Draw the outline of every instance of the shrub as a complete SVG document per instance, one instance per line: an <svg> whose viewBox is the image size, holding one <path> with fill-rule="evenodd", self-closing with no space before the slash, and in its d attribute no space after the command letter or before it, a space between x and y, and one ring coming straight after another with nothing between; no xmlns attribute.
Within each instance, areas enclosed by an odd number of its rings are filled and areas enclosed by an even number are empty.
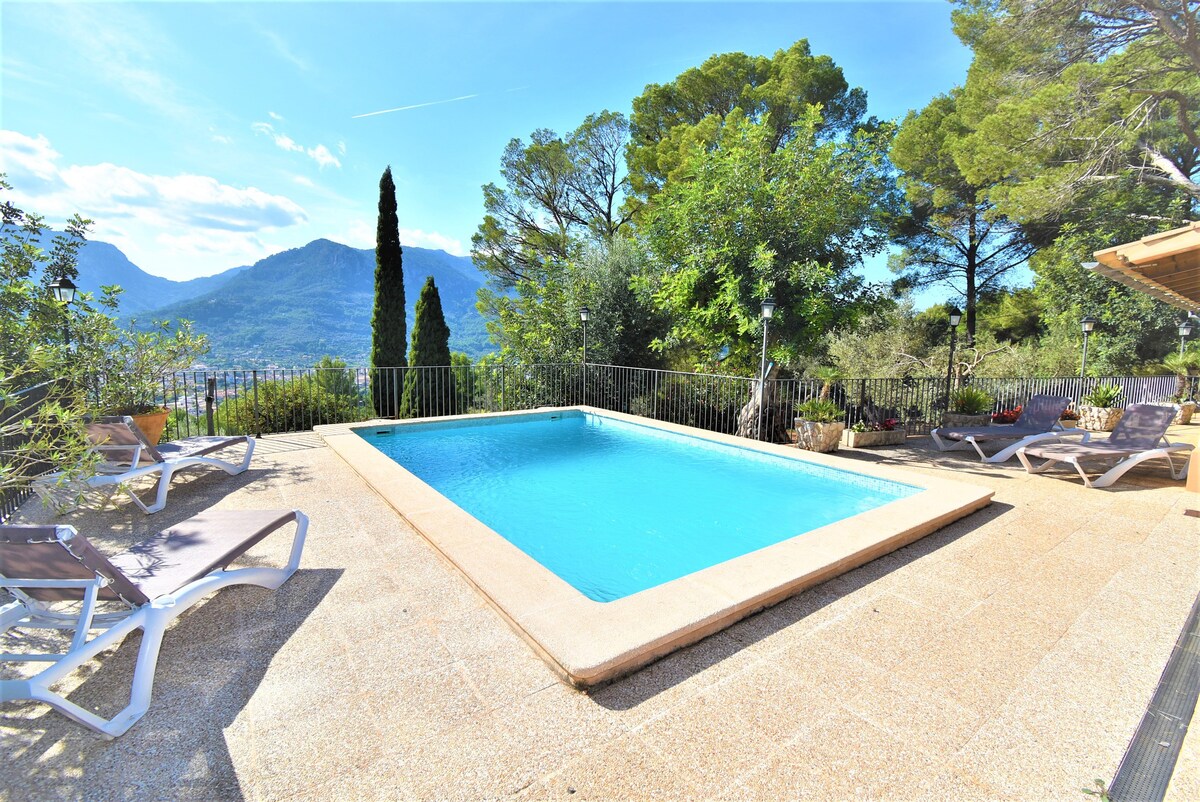
<svg viewBox="0 0 1200 802"><path fill-rule="evenodd" d="M952 392L950 396L950 412L968 415L977 415L989 412L994 402L993 398L987 393L977 388L968 386L959 388Z"/></svg>
<svg viewBox="0 0 1200 802"><path fill-rule="evenodd" d="M1021 414L1023 407L1019 405L1013 408L1000 411L992 414L992 422L998 424L1010 424L1015 423Z"/></svg>
<svg viewBox="0 0 1200 802"><path fill-rule="evenodd" d="M831 423L840 421L844 419L844 412L838 404L827 399L813 398L796 404L796 412L799 417L810 422L821 423Z"/></svg>
<svg viewBox="0 0 1200 802"><path fill-rule="evenodd" d="M226 400L216 414L226 430L232 433L271 433L310 430L314 425L355 422L368 418L370 410L359 396L332 392L311 376L295 379L262 382L258 386L257 406L252 396Z"/></svg>
<svg viewBox="0 0 1200 802"><path fill-rule="evenodd" d="M1115 385L1105 385L1101 384L1096 386L1090 393L1081 399L1081 403L1091 406L1105 408L1112 408L1118 406L1118 402L1122 394L1121 388Z"/></svg>
<svg viewBox="0 0 1200 802"><path fill-rule="evenodd" d="M852 431L859 432L869 432L892 431L896 429L899 424L899 419L895 418L888 418L881 421L859 421L849 427Z"/></svg>

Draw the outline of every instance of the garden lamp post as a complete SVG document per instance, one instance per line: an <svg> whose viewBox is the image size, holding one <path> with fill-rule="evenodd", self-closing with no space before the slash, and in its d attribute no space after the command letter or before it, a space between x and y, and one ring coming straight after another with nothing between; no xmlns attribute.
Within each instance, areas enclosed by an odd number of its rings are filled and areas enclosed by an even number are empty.
<svg viewBox="0 0 1200 802"><path fill-rule="evenodd" d="M70 345L69 319L66 314L66 309L74 300L77 290L77 286L66 277L59 277L48 285L56 300L64 306L64 315L63 332L65 345Z"/></svg>
<svg viewBox="0 0 1200 802"><path fill-rule="evenodd" d="M1089 315L1083 318L1080 322L1081 329L1083 336L1082 356L1080 378L1085 378L1087 354L1088 339L1098 320Z"/></svg>
<svg viewBox="0 0 1200 802"><path fill-rule="evenodd" d="M579 308L579 315L582 326L582 343L583 347L582 354L583 378L583 403L587 405L587 326L590 316L590 310L586 305Z"/></svg>
<svg viewBox="0 0 1200 802"><path fill-rule="evenodd" d="M767 296L761 303L761 319L763 323L763 340L760 364L760 378L757 432L757 439L762 440L763 410L766 398L765 393L766 352L769 322L773 315L776 305L773 297Z"/></svg>
<svg viewBox="0 0 1200 802"><path fill-rule="evenodd" d="M962 312L956 307L951 307L948 312L950 329L950 344L947 375L946 392L946 408L949 412L951 388L952 390L955 345L956 341L956 330L961 321Z"/></svg>
<svg viewBox="0 0 1200 802"><path fill-rule="evenodd" d="M1180 338L1180 357L1183 357L1185 346L1185 338L1192 332L1193 327L1192 321L1193 319L1190 315L1179 324L1178 331Z"/></svg>

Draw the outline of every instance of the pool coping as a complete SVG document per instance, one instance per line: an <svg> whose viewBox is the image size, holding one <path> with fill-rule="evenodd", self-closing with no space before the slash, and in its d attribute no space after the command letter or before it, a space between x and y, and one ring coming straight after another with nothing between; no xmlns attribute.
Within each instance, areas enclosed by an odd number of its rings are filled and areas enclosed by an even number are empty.
<svg viewBox="0 0 1200 802"><path fill-rule="evenodd" d="M913 542L991 503L994 490L889 466L847 461L834 455L816 453L585 406L574 406L401 421L387 420L315 427L315 431L369 486L456 568L563 679L581 689L613 680L722 629L751 614ZM649 589L609 602L594 602L354 433L354 429L503 416L541 416L574 410L603 416L919 487L920 492Z"/></svg>

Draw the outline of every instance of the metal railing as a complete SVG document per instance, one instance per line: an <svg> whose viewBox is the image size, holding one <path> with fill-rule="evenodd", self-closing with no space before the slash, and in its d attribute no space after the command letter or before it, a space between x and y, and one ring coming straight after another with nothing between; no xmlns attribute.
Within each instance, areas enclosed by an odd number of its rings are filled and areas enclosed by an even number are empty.
<svg viewBox="0 0 1200 802"><path fill-rule="evenodd" d="M9 394L0 401L0 465L13 470L17 475L28 477L53 469L49 463L30 462L27 456L22 454L22 446L30 441L29 433L21 430L21 422L33 417L41 405L50 401L57 382L52 380ZM30 487L23 483L15 483L5 487L0 487L0 522L8 519L32 494Z"/></svg>
<svg viewBox="0 0 1200 802"><path fill-rule="evenodd" d="M391 368L189 371L163 377L161 401L172 410L166 435L178 437L209 433L246 434L305 431L321 424L355 422L377 417L425 417L582 404L725 433L736 433L739 412L750 399L757 382L751 378L593 364L550 364ZM846 424L896 418L910 434L924 434L939 423L946 406L946 381L942 377L890 379L846 379L831 383L827 394L844 409ZM1079 399L1099 384L1115 384L1123 389L1123 403L1169 398L1176 390L1175 376L1148 377L971 379L969 383L995 398L993 412L1024 404L1033 394L1046 393ZM823 381L810 379L781 379L774 383L776 401L786 416L796 403L821 393Z"/></svg>

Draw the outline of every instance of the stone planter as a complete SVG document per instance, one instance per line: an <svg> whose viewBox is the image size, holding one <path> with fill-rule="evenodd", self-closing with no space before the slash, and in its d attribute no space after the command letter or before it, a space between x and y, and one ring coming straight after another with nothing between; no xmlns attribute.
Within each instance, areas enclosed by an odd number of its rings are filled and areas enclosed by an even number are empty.
<svg viewBox="0 0 1200 802"><path fill-rule="evenodd" d="M1077 410L1080 415L1079 428L1091 431L1111 432L1120 420L1124 412L1124 407L1096 407L1085 405L1080 405Z"/></svg>
<svg viewBox="0 0 1200 802"><path fill-rule="evenodd" d="M847 430L843 432L841 444L851 448L866 448L904 444L906 437L906 432L903 428L889 431L859 431Z"/></svg>
<svg viewBox="0 0 1200 802"><path fill-rule="evenodd" d="M1190 423L1196 408L1195 402L1188 401L1180 404L1180 407L1173 420L1171 425L1185 425Z"/></svg>
<svg viewBox="0 0 1200 802"><path fill-rule="evenodd" d="M977 427L990 425L991 421L991 417L990 413L985 413L977 415L971 415L962 413L946 412L943 416L942 427Z"/></svg>
<svg viewBox="0 0 1200 802"><path fill-rule="evenodd" d="M797 446L802 449L820 452L836 451L839 446L842 433L845 428L844 422L824 423L813 422L800 418L795 418L795 425L797 436Z"/></svg>
<svg viewBox="0 0 1200 802"><path fill-rule="evenodd" d="M1078 427L1079 421L1070 419L1060 419L1059 422L1060 427L1064 429L1073 429Z"/></svg>

